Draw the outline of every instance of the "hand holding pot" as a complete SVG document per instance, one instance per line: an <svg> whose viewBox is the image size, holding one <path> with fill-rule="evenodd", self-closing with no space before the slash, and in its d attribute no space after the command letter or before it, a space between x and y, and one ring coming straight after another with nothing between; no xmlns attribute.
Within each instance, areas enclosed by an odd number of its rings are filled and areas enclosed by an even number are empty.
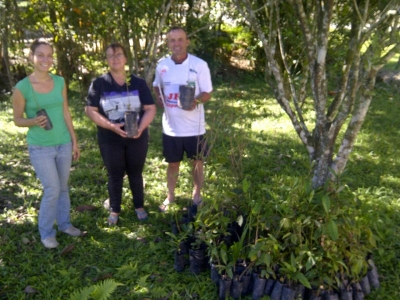
<svg viewBox="0 0 400 300"><path fill-rule="evenodd" d="M142 129L138 128L137 133L138 131L137 135L136 135L131 138L135 139L139 138L141 135L143 131Z"/></svg>
<svg viewBox="0 0 400 300"><path fill-rule="evenodd" d="M39 115L34 118L33 117L34 123L34 125L36 125L42 128L44 128L45 127L47 123L47 119L46 116L42 115Z"/></svg>
<svg viewBox="0 0 400 300"><path fill-rule="evenodd" d="M112 123L110 129L111 130L122 137L126 138L127 137L127 133L123 130L122 131L122 127L126 124L122 123Z"/></svg>

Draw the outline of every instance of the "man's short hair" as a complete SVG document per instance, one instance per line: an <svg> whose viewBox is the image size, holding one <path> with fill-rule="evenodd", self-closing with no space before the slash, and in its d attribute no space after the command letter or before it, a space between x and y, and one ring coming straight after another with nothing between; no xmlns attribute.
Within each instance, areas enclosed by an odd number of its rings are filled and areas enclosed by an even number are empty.
<svg viewBox="0 0 400 300"><path fill-rule="evenodd" d="M177 30L182 30L187 36L187 33L185 29L183 27L179 26L173 26L172 28L171 26L169 30L168 30L166 34L168 35L170 32Z"/></svg>

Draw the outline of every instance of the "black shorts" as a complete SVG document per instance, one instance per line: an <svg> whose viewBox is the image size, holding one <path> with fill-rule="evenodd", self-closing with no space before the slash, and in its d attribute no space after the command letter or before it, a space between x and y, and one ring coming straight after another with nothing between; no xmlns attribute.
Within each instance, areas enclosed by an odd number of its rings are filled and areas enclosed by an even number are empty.
<svg viewBox="0 0 400 300"><path fill-rule="evenodd" d="M199 160L203 160L208 154L208 150L206 140L204 135L187 137L176 137L170 136L163 134L163 153L165 160L169 163L178 162L182 161L185 153L188 159Z"/></svg>

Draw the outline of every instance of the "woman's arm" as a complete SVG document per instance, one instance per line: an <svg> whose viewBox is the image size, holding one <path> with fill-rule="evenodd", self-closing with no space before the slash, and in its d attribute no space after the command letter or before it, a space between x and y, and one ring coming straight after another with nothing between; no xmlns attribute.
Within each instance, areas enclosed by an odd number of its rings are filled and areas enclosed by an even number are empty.
<svg viewBox="0 0 400 300"><path fill-rule="evenodd" d="M45 127L47 120L45 116L36 116L35 118L31 118L29 119L24 117L25 105L25 99L19 89L15 88L13 93L12 96L13 112L13 116L14 124L19 127L29 127L36 126Z"/></svg>
<svg viewBox="0 0 400 300"><path fill-rule="evenodd" d="M80 156L80 152L76 136L74 129L71 115L69 109L68 105L67 90L65 83L63 88L62 95L64 99L63 103L63 107L64 119L71 137L73 150L73 158L74 160L78 160Z"/></svg>
<svg viewBox="0 0 400 300"><path fill-rule="evenodd" d="M140 121L139 127L138 130L138 135L133 138L139 138L144 130L146 129L153 120L156 114L156 108L155 104L151 104L153 105L143 105L144 114L143 115Z"/></svg>

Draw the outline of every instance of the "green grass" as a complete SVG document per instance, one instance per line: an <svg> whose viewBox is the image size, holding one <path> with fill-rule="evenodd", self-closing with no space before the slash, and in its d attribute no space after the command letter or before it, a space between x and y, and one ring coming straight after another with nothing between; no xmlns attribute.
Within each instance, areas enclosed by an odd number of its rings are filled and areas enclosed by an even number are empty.
<svg viewBox="0 0 400 300"><path fill-rule="evenodd" d="M2 97L0 117L0 243L0 299L68 299L75 292L111 279L122 284L113 291L110 299L217 299L217 288L212 284L207 271L195 277L187 270L180 274L173 270L173 249L170 239L166 234L175 213L160 214L157 207L164 200L166 190L165 175L166 165L162 157L161 134L161 110L150 128L151 137L145 172L145 204L150 216L148 222L138 223L131 201L127 181L124 186L122 211L119 225L111 228L106 224L107 212L102 205L107 196L107 177L96 142L96 128L83 113L84 104L73 87L69 94L71 108L82 154L81 159L73 164L70 181L72 208L71 217L74 225L88 232L84 237L74 238L60 233L56 236L61 245L58 249L48 250L41 245L36 219L41 196L41 187L29 162L25 140L26 130L13 126L11 106L7 97ZM283 194L290 189L287 185L298 178L307 178L309 170L307 153L294 132L286 116L272 97L270 91L261 79L248 75L243 78L216 84L212 101L207 104L208 137L213 147L205 166L204 198L206 202L215 200L234 201L236 196L232 191L240 186L240 179L246 177L251 183L251 195L253 199L264 198L267 190ZM342 179L355 199L362 204L362 208L380 240L374 255L381 278L381 288L370 295L367 299L399 299L400 215L400 171L399 164L400 134L400 99L397 91L382 83L377 88L373 102ZM177 191L177 209L184 209L191 199L191 181L189 164L183 163ZM74 208L86 204L95 205L98 209L94 211L77 212ZM71 244L75 246L69 254L62 255L63 248ZM30 294L23 290L30 286L37 292Z"/></svg>

